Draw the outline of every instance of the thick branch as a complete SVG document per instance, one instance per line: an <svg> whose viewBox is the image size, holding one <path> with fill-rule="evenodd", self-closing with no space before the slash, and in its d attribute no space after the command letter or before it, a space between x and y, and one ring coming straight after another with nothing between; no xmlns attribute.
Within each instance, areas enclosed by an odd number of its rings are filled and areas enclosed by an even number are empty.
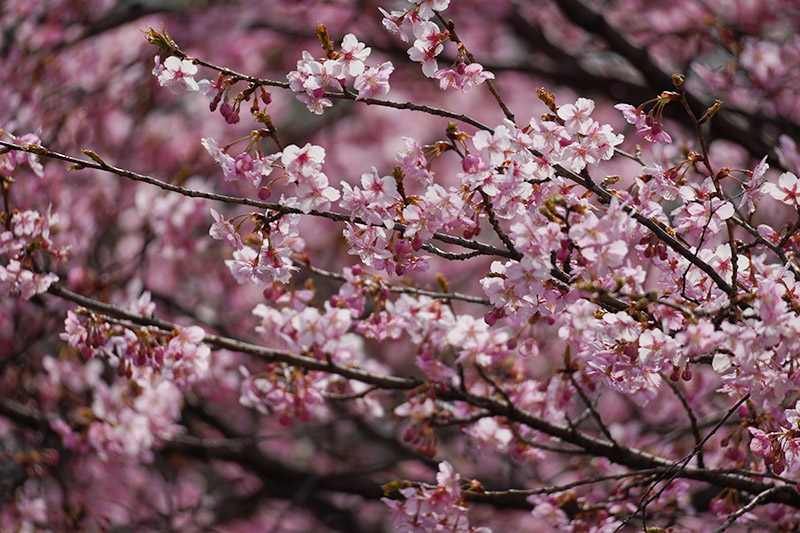
<svg viewBox="0 0 800 533"><path fill-rule="evenodd" d="M650 454L644 451L624 446L619 446L578 431L573 428L552 423L525 412L506 402L493 398L479 396L463 390L449 388L439 393L439 397L448 400L463 401L490 411L497 415L526 425L550 436L580 447L592 455L605 457L618 464L634 469L666 468L675 473L677 465L675 461ZM723 487L744 491L754 495L763 493L769 489L775 488L775 492L771 493L764 503L782 503L800 509L800 494L790 485L772 485L753 480L745 476L686 466L677 470L678 477L692 479Z"/></svg>

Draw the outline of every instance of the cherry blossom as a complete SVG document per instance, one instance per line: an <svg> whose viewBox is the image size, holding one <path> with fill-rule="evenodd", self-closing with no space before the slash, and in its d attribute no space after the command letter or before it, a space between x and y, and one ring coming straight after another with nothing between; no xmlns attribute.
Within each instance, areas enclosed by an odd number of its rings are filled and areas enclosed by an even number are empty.
<svg viewBox="0 0 800 533"><path fill-rule="evenodd" d="M39 156L35 153L13 152L0 153L0 176L7 177L12 176L17 167L24 164L39 178L43 178L44 174L43 167L40 161ZM27 134L17 137L4 130L0 129L0 138L7 137L13 142L22 145L39 145L41 141L38 135L34 134Z"/></svg>
<svg viewBox="0 0 800 533"><path fill-rule="evenodd" d="M779 177L777 185L772 183L765 183L762 187L762 191L777 200L786 204L794 206L798 206L798 198L800 194L798 191L798 178L792 172L785 172Z"/></svg>
<svg viewBox="0 0 800 533"><path fill-rule="evenodd" d="M433 17L435 11L444 11L449 6L450 0L424 0L420 1L414 0L408 0L409 2L418 6L418 15L424 20L428 20Z"/></svg>
<svg viewBox="0 0 800 533"><path fill-rule="evenodd" d="M388 79L395 67L389 62L385 62L377 67L370 67L358 75L354 82L354 88L358 91L358 95L357 99L371 98L384 95L389 92L389 86Z"/></svg>
<svg viewBox="0 0 800 533"><path fill-rule="evenodd" d="M231 247L241 250L244 246L240 237L233 225L218 212L212 208L211 210L211 214L215 221L209 231L209 235L216 240L222 240Z"/></svg>
<svg viewBox="0 0 800 533"><path fill-rule="evenodd" d="M379 176L377 170L373 167L372 172L361 174L361 187L352 187L346 182L341 183L343 191L342 199L340 205L345 211L350 213L352 218L360 218L369 223L385 225L387 229L393 228L394 208L398 201L397 194L398 194L396 182L392 176Z"/></svg>
<svg viewBox="0 0 800 533"><path fill-rule="evenodd" d="M671 143L672 140L669 134L665 131L659 117L655 118L650 114L645 114L639 109L627 104L620 103L614 107L621 111L624 117L629 124L633 124L636 128L636 135L649 142L656 143Z"/></svg>
<svg viewBox="0 0 800 533"><path fill-rule="evenodd" d="M339 61L345 65L344 69L346 73L351 76L359 76L364 70L364 63L368 58L371 52L371 49L357 40L356 36L351 33L344 36L341 47L342 52Z"/></svg>
<svg viewBox="0 0 800 533"><path fill-rule="evenodd" d="M477 86L490 79L494 79L494 74L483 69L483 66L478 63L471 63L467 65L463 63L459 63L456 68L440 69L436 71L433 77L439 80L440 89L445 90L451 88L460 89L463 93Z"/></svg>
<svg viewBox="0 0 800 533"><path fill-rule="evenodd" d="M194 77L199 68L190 59L184 59L174 56L167 57L162 64L158 56L156 56L153 71L153 75L157 76L160 85L169 89L172 93L177 94L186 91L199 91L200 87Z"/></svg>
<svg viewBox="0 0 800 533"><path fill-rule="evenodd" d="M438 65L436 56L444 50L442 43L443 35L435 23L426 21L421 23L414 28L414 32L415 40L412 47L408 49L408 54L411 61L418 62L422 64L422 72L426 77L433 78L438 69Z"/></svg>
<svg viewBox="0 0 800 533"><path fill-rule="evenodd" d="M249 153L244 152L235 157L231 156L223 149L221 149L215 140L210 138L205 138L200 141L204 147L212 157L220 166L223 172L224 178L228 181L243 181L248 182L255 187L258 187L264 177L269 176L272 171L272 165L278 154L272 156L264 157L257 156L255 157Z"/></svg>
<svg viewBox="0 0 800 533"><path fill-rule="evenodd" d="M476 528L472 526L466 513L467 507L460 500L461 490L459 484L460 476L454 472L452 466L447 461L440 463L437 478L437 485L433 487L409 487L397 489L399 493L405 498L401 503L388 499L383 500L394 512L393 526L399 531L417 532L442 530L463 532L488 533L488 528Z"/></svg>
<svg viewBox="0 0 800 533"><path fill-rule="evenodd" d="M593 121L589 117L594 109L595 105L593 101L585 98L579 98L575 104L567 104L559 107L557 114L562 120L570 133L575 134L575 133L586 134Z"/></svg>
<svg viewBox="0 0 800 533"><path fill-rule="evenodd" d="M326 153L324 148L307 143L306 145L300 148L295 145L288 145L281 153L280 159L285 171L291 180L296 181L300 177L312 177L320 171L325 158Z"/></svg>

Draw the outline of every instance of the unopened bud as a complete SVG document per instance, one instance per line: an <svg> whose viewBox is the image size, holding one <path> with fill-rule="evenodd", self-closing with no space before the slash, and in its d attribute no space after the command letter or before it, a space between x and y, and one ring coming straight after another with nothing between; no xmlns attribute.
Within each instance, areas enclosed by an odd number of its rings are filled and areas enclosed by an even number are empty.
<svg viewBox="0 0 800 533"><path fill-rule="evenodd" d="M720 100L716 100L714 104L710 107L707 110L703 117L699 121L700 125L711 119L716 113L720 109L723 102Z"/></svg>
<svg viewBox="0 0 800 533"><path fill-rule="evenodd" d="M335 53L333 48L333 44L331 40L326 26L321 23L317 23L316 26L317 32L317 36L322 46L322 47L329 59L335 59Z"/></svg>

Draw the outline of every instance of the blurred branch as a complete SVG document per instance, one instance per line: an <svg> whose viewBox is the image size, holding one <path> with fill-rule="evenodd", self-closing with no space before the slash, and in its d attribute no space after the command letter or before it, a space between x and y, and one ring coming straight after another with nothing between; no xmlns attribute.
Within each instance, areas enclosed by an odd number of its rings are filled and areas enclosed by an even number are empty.
<svg viewBox="0 0 800 533"><path fill-rule="evenodd" d="M555 3L569 20L589 33L600 36L608 44L610 49L626 59L641 73L645 82L656 95L673 87L672 77L660 69L651 58L647 49L638 46L627 39L618 28L613 27L600 12L596 12L579 0L555 0ZM778 161L776 153L770 143L764 142L761 137L754 135L751 129L745 125L739 126L724 114L719 114L710 122L712 135L733 141L745 147L754 157L759 158L766 154L774 162ZM687 92L686 96L688 104L695 113L708 107L693 93Z"/></svg>
<svg viewBox="0 0 800 533"><path fill-rule="evenodd" d="M388 290L395 293L419 295L437 299L448 300L456 300L485 305L490 305L490 299L458 293L446 293L431 291L409 286L385 285ZM322 269L303 262L295 262L300 266L307 269L314 274L323 277L343 282L347 280L340 274Z"/></svg>

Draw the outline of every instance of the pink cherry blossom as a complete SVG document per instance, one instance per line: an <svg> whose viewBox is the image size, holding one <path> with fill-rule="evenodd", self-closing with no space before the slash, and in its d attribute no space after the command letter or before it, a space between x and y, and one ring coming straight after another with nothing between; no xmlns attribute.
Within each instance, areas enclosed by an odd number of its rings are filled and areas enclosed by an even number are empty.
<svg viewBox="0 0 800 533"><path fill-rule="evenodd" d="M585 98L579 98L575 104L569 104L560 106L557 113L560 118L565 121L565 125L570 133L578 133L585 134L594 121L589 117L594 109L595 105L593 101Z"/></svg>
<svg viewBox="0 0 800 533"><path fill-rule="evenodd" d="M433 17L435 11L443 11L449 6L450 0L424 0L420 1L416 0L408 0L411 4L415 4L419 7L418 14L424 20L428 20Z"/></svg>
<svg viewBox="0 0 800 533"><path fill-rule="evenodd" d="M227 220L218 212L212 208L211 210L211 214L215 221L209 231L209 235L216 240L222 240L231 247L241 250L244 246L238 233L232 224Z"/></svg>
<svg viewBox="0 0 800 533"><path fill-rule="evenodd" d="M306 145L300 148L295 145L290 145L284 148L281 154L281 162L286 172L289 176L291 180L296 181L299 176L311 177L319 172L324 162L326 153L324 148L307 143Z"/></svg>
<svg viewBox="0 0 800 533"><path fill-rule="evenodd" d="M153 74L157 76L160 85L168 88L173 94L178 94L187 90L192 91L199 91L199 86L194 77L199 68L189 59L184 59L174 56L167 57L161 65L158 56L156 56L156 66L153 70Z"/></svg>
<svg viewBox="0 0 800 533"><path fill-rule="evenodd" d="M647 141L654 143L671 143L672 140L669 134L663 130L663 126L660 120L655 118L650 114L645 114L641 111L628 104L619 103L614 107L621 111L624 117L629 124L633 124L636 128L636 134Z"/></svg>
<svg viewBox="0 0 800 533"><path fill-rule="evenodd" d="M460 62L455 69L450 68L437 70L433 77L439 80L440 89L445 90L451 87L465 92L481 84L485 81L495 77L493 73L483 70L483 66L478 63L470 63L468 66Z"/></svg>
<svg viewBox="0 0 800 533"><path fill-rule="evenodd" d="M408 49L408 54L411 61L422 63L422 69L423 73L426 77L433 78L438 68L436 57L444 48L441 43L442 35L437 25L432 22L423 22L413 30L416 39L412 47Z"/></svg>
<svg viewBox="0 0 800 533"><path fill-rule="evenodd" d="M786 172L780 175L777 185L772 183L765 183L762 187L762 191L777 200L786 204L794 206L798 206L798 200L800 197L800 191L798 191L798 178L792 172Z"/></svg>
<svg viewBox="0 0 800 533"><path fill-rule="evenodd" d="M764 156L752 171L749 179L744 185L744 190L742 194L741 205L747 206L748 213L753 213L757 202L761 199L765 193L764 186L766 178L766 173L769 168L767 162L767 156Z"/></svg>
<svg viewBox="0 0 800 533"><path fill-rule="evenodd" d="M371 98L388 94L390 88L388 81L389 76L394 70L392 63L387 61L376 67L370 67L358 75L354 82L354 87L358 92L357 99Z"/></svg>
<svg viewBox="0 0 800 533"><path fill-rule="evenodd" d="M337 60L344 65L344 71L347 75L354 76L359 76L364 71L365 67L364 63L368 58L372 50L363 43L359 42L354 34L350 33L343 38L341 49L341 57Z"/></svg>

